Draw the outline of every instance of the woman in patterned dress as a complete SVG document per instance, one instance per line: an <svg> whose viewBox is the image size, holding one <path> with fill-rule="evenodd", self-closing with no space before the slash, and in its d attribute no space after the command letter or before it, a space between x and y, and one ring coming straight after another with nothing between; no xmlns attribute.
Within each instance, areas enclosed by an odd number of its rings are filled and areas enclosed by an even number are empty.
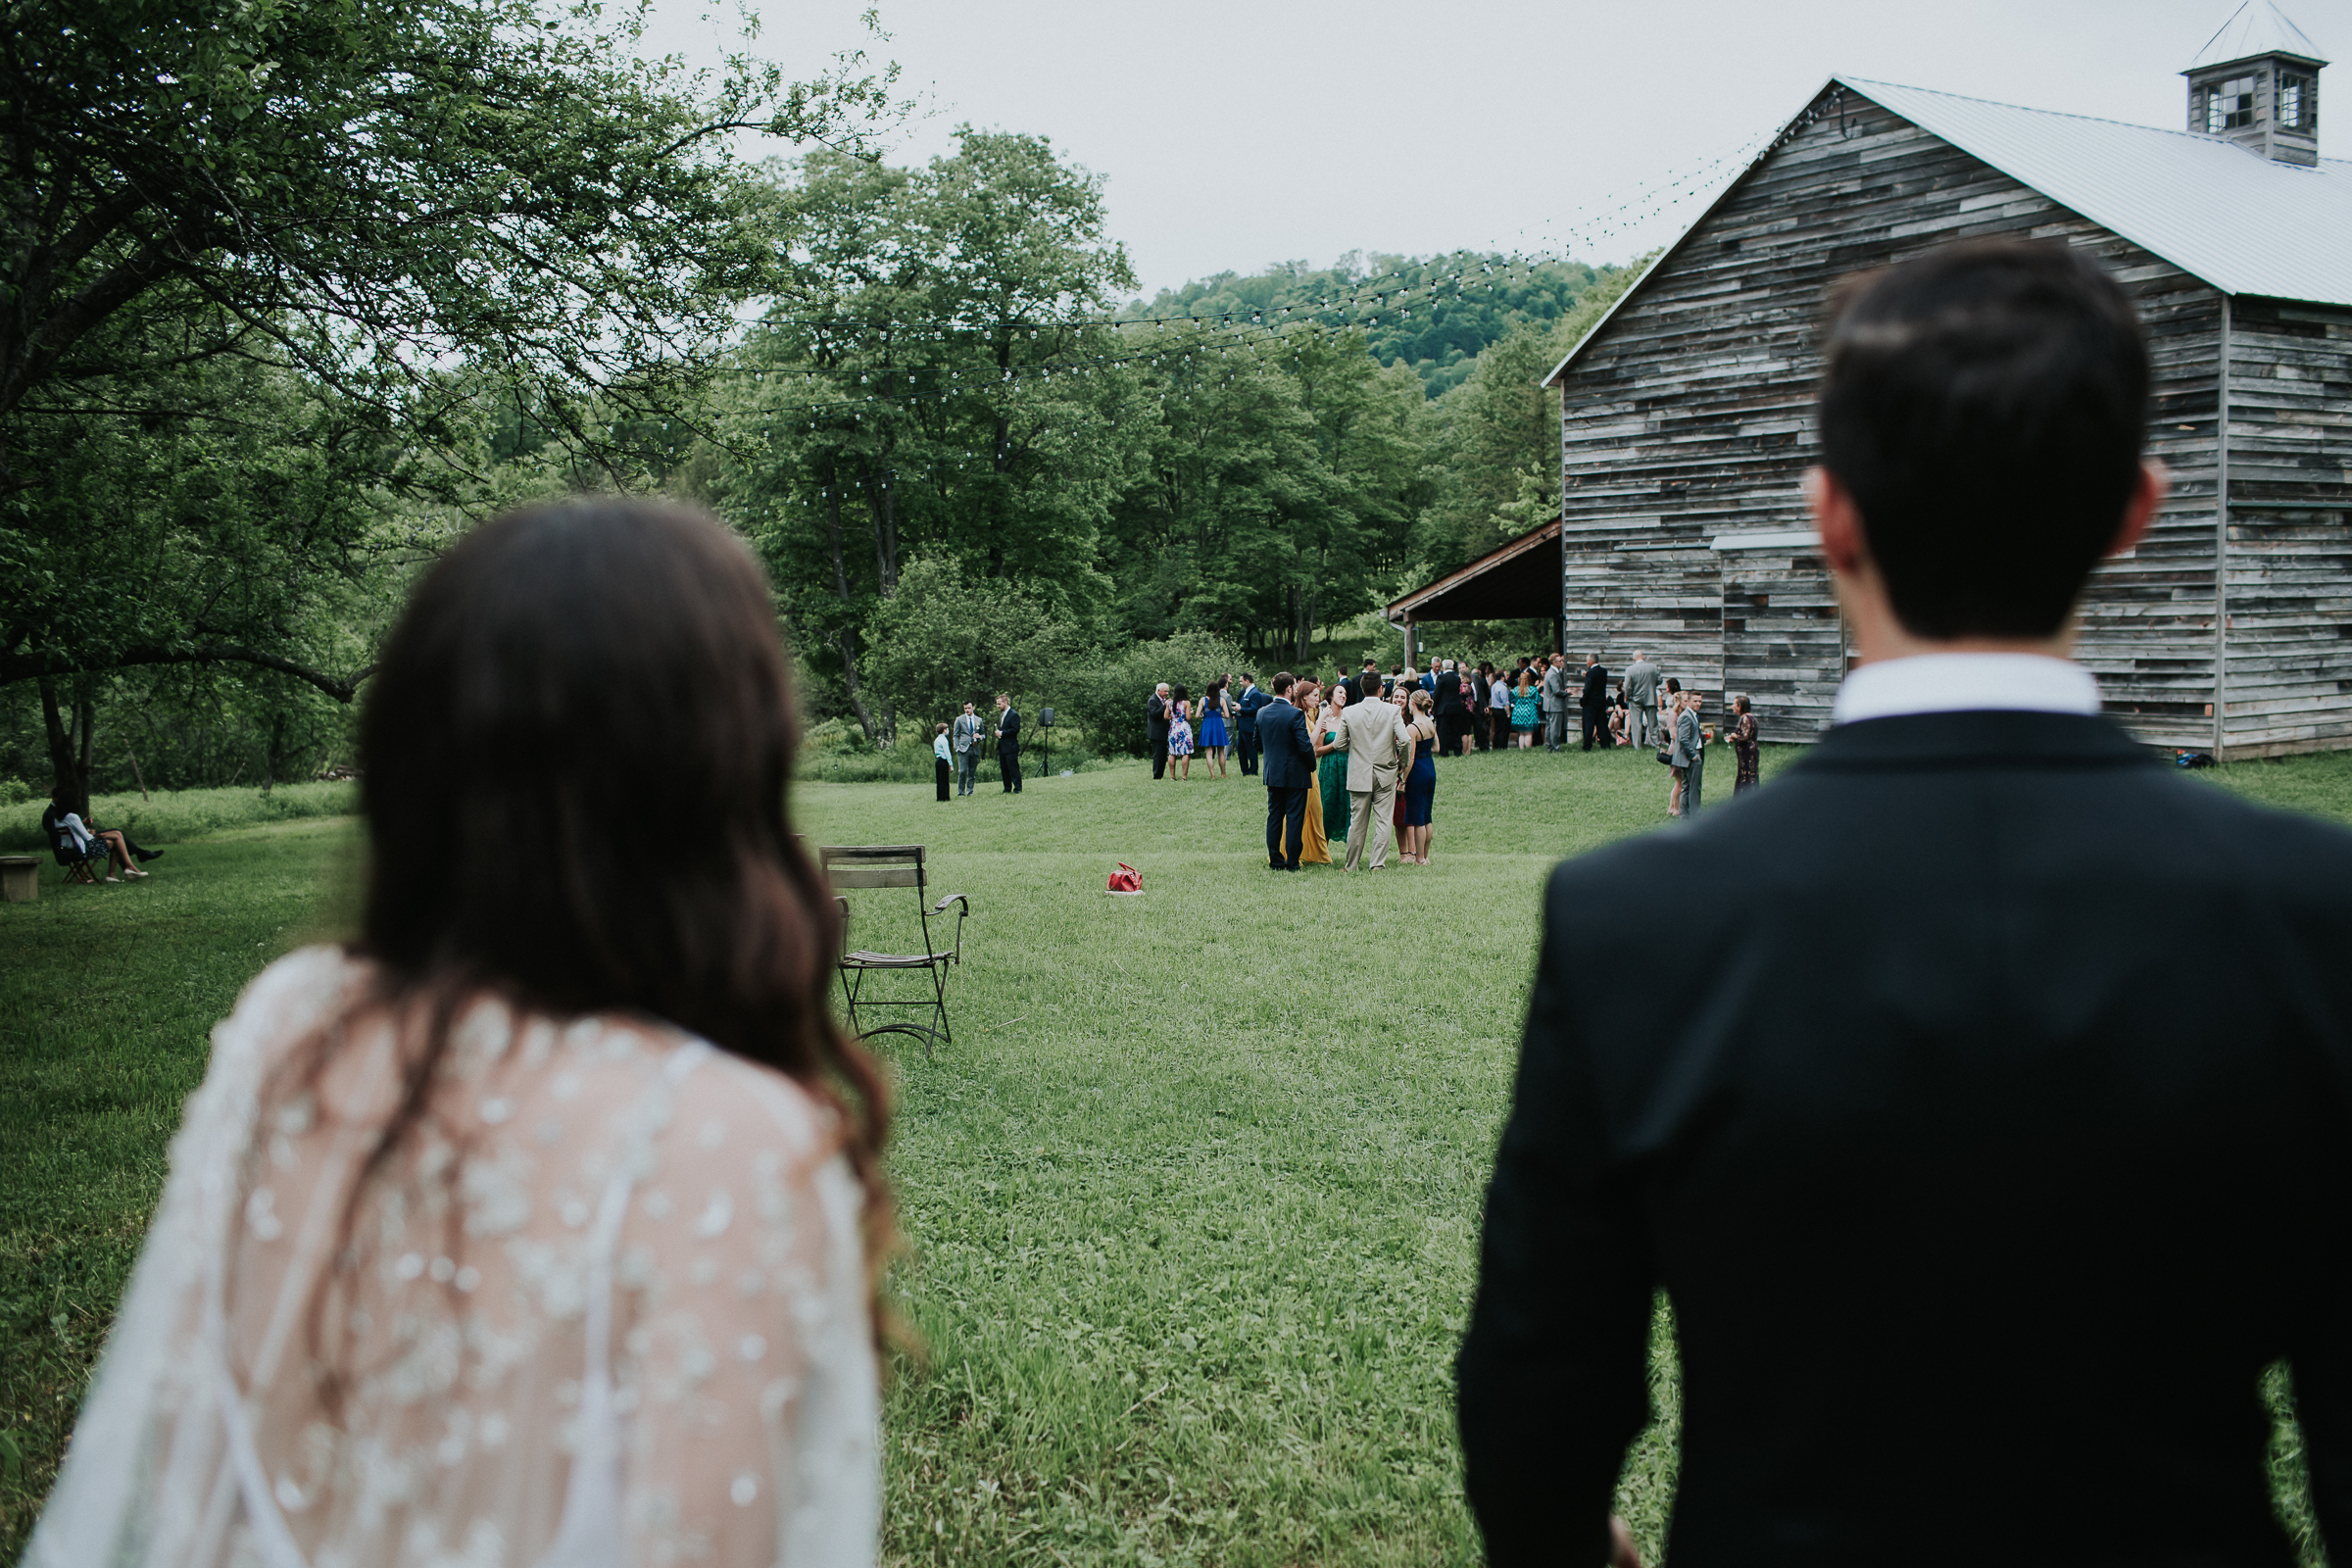
<svg viewBox="0 0 2352 1568"><path fill-rule="evenodd" d="M1735 699L1736 719L1731 727L1729 737L1736 758L1735 797L1760 784L1760 731L1747 695L1740 695Z"/></svg>
<svg viewBox="0 0 2352 1568"><path fill-rule="evenodd" d="M1194 733L1191 724L1192 708L1186 687L1179 685L1172 689L1168 748L1171 775L1189 779L1189 762L1195 749ZM1181 762L1181 772L1176 771Z"/></svg>

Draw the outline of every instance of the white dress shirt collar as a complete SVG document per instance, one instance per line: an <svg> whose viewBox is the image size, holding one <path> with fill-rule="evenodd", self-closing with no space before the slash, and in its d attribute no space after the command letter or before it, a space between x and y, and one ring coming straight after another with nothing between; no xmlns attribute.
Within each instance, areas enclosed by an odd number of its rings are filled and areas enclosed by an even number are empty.
<svg viewBox="0 0 2352 1568"><path fill-rule="evenodd" d="M2102 710L2096 678L2077 662L2037 655L2009 653L1927 654L1863 665L1848 673L1839 688L1830 719L1834 725L1907 714L1971 710L2018 710L2095 714Z"/></svg>

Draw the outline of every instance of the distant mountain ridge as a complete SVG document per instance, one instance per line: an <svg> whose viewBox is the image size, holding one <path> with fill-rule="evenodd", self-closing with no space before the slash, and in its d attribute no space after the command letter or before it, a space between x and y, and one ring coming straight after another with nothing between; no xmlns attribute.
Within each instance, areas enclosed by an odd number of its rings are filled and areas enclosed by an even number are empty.
<svg viewBox="0 0 2352 1568"><path fill-rule="evenodd" d="M1315 319L1334 325L1358 325L1366 332L1368 349L1384 367L1401 360L1418 373L1432 399L1466 379L1480 353L1521 322L1547 324L1568 314L1587 290L1621 270L1569 260L1529 264L1498 253L1452 253L1425 258L1350 251L1329 268L1311 269L1303 262L1278 263L1255 274L1223 272L1131 303L1121 318L1183 317L1279 325L1286 320ZM1443 284L1434 295L1421 292L1433 283ZM1396 290L1409 296L1392 305Z"/></svg>

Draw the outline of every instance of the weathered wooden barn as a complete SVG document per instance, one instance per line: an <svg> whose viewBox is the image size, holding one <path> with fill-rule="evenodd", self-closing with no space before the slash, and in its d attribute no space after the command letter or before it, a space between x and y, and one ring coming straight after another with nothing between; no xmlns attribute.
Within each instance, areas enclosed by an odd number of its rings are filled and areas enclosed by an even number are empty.
<svg viewBox="0 0 2352 1568"><path fill-rule="evenodd" d="M2137 300L2157 367L2150 447L2174 471L2173 498L2143 545L2101 569L2086 602L2080 657L2098 676L2110 711L2147 742L2246 756L2352 746L2352 163L2318 156L2319 52L2268 0L2250 0L2187 70L2187 127L2160 130L1848 77L1833 78L1545 380L1561 391L1563 636L1570 653L1595 650L1615 668L1638 647L1710 695L1749 693L1774 739L1817 734L1847 662L1846 635L1800 499L1800 475L1816 457L1812 413L1823 304L1835 279L1956 240L2004 234L2061 241L2093 251Z"/></svg>

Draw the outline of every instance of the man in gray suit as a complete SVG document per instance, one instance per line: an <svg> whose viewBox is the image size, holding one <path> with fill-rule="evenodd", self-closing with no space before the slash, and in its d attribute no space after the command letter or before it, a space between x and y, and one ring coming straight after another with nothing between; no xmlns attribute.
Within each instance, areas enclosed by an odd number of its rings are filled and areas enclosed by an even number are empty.
<svg viewBox="0 0 2352 1568"><path fill-rule="evenodd" d="M1637 747L1654 747L1658 740L1658 711L1659 672L1656 665L1647 661L1644 653L1637 650L1624 673L1623 689L1628 707L1628 733L1630 744Z"/></svg>
<svg viewBox="0 0 2352 1568"><path fill-rule="evenodd" d="M1542 678L1540 691L1546 752L1557 753L1565 748L1570 685L1564 654L1552 654Z"/></svg>
<svg viewBox="0 0 2352 1568"><path fill-rule="evenodd" d="M1343 869L1353 870L1368 853L1370 869L1384 868L1394 836L1395 798L1398 783L1400 751L1408 734L1396 707L1380 697L1378 684L1367 677L1367 695L1349 704L1341 711L1339 728L1331 749L1347 753L1350 815L1348 850Z"/></svg>
<svg viewBox="0 0 2352 1568"><path fill-rule="evenodd" d="M980 756L978 743L984 731L984 721L976 714L974 704L966 703L953 726L952 744L956 765L959 797L973 794L976 782L976 768Z"/></svg>

